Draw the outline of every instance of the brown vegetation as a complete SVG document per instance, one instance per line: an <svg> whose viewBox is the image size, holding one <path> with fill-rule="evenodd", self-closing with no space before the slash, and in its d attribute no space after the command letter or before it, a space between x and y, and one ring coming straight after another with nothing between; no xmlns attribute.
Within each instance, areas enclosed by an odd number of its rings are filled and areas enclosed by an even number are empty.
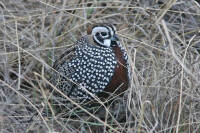
<svg viewBox="0 0 200 133"><path fill-rule="evenodd" d="M200 130L200 81L200 57L198 51L198 47L200 50L200 4L192 0L110 0L102 1L80 0L1 0L0 3L0 132L6 133L15 132L47 132L51 133L56 132L115 132L145 133L149 132L164 133L175 132L194 133ZM109 105L102 105L97 113L92 113L77 103L71 103L81 112L87 112L82 115L74 111L74 108L67 107L59 112L57 108L52 107L50 91L45 87L48 82L53 61L81 36L86 34L86 29L89 23L114 23L118 30L117 32L123 45L127 48L133 68L132 86L126 93L123 98L119 97Z"/></svg>

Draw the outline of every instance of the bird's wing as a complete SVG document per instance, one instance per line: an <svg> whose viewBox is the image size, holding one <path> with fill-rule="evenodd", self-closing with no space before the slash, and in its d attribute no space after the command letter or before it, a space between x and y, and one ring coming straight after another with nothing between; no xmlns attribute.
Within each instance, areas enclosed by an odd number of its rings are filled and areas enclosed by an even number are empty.
<svg viewBox="0 0 200 133"><path fill-rule="evenodd" d="M87 44L87 41L85 37L83 37L77 41L73 46L68 49L62 54L59 57L54 63L53 68L54 70L50 81L51 83L65 94L69 96L70 94L71 96L72 91L77 87L76 83L71 80L71 75L73 75L76 69L74 66L70 66L69 64L74 60L77 58L75 53L78 47L85 45L86 42Z"/></svg>
<svg viewBox="0 0 200 133"><path fill-rule="evenodd" d="M64 65L65 64L69 62L74 58L75 58L74 55L75 47L71 47L62 54L61 55L54 63L53 68L53 70L50 81L55 87L64 93L64 94L69 95L74 85L68 77L67 75L68 75L73 72L72 68L70 68Z"/></svg>

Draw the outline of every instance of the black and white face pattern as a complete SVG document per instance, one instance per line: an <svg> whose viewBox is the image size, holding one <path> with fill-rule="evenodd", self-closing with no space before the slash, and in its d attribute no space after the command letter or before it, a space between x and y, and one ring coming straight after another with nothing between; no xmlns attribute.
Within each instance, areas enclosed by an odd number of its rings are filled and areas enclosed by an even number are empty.
<svg viewBox="0 0 200 133"><path fill-rule="evenodd" d="M93 27L92 31L92 35L95 43L96 42L98 45L106 47L111 47L111 45L116 43L119 40L116 34L115 35L116 30L115 26L111 25L98 25L94 27Z"/></svg>

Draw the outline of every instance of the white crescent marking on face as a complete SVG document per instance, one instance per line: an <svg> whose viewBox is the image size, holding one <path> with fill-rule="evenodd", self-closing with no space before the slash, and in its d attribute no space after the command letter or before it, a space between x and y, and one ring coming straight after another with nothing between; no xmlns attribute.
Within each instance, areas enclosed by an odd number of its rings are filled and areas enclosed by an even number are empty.
<svg viewBox="0 0 200 133"><path fill-rule="evenodd" d="M104 27L96 27L92 30L92 34L94 37L96 33L99 32L108 32L108 29Z"/></svg>
<svg viewBox="0 0 200 133"><path fill-rule="evenodd" d="M110 39L105 39L104 42L104 46L109 47L110 47L111 41Z"/></svg>
<svg viewBox="0 0 200 133"><path fill-rule="evenodd" d="M103 45L105 45L99 41L95 35L94 34L94 39L98 44Z"/></svg>
<svg viewBox="0 0 200 133"><path fill-rule="evenodd" d="M95 35L96 35L96 33L106 32L107 34L109 32L107 28L105 27L95 27L94 29L93 27L92 34L92 35L97 43L103 46L110 47L111 41L110 39L105 39L103 43L99 41ZM110 31L110 28L109 29Z"/></svg>

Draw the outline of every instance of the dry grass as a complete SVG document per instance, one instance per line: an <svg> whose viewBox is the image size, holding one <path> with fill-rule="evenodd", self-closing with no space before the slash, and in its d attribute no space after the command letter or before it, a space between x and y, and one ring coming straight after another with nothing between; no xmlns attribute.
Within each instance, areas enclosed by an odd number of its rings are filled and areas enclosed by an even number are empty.
<svg viewBox="0 0 200 133"><path fill-rule="evenodd" d="M135 0L131 1L121 0L104 1L68 0L63 1L61 0L1 0L0 3L0 108L0 132L4 133L17 132L25 132L29 133L38 132L46 132L50 133L57 132L105 132L156 133L194 133L200 130L200 57L198 51L200 47L200 4L193 0ZM53 108L50 102L51 96L48 89L44 85L48 83L49 73L54 60L81 36L86 34L87 23L104 22L116 24L121 42L128 50L133 69L132 85L123 98L119 98L110 105L102 105L96 113L89 111L79 104L71 102L81 112L85 112L82 116L73 108L67 107L59 112L57 108Z"/></svg>

